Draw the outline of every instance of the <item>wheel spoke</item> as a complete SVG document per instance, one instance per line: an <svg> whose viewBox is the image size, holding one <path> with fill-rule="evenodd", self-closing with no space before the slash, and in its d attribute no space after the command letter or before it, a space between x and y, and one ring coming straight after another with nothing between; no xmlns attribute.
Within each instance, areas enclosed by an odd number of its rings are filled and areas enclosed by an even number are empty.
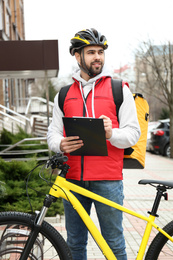
<svg viewBox="0 0 173 260"><path fill-rule="evenodd" d="M31 215L23 213L17 213L8 212L4 213L0 213L0 260L19 260L22 252L23 252L26 242L30 234L30 232L33 226L33 218ZM50 225L44 221L40 232L35 241L32 249L27 260L72 260L71 254L69 249L66 243L59 233Z"/></svg>

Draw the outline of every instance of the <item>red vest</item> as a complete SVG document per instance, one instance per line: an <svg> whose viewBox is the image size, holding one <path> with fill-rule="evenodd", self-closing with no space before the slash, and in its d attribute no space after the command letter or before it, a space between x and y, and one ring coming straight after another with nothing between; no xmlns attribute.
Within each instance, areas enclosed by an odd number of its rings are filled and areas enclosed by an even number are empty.
<svg viewBox="0 0 173 260"><path fill-rule="evenodd" d="M108 156L72 156L69 154L67 154L68 158L68 164L70 168L66 178L80 180L88 181L93 180L122 180L122 174L124 150L119 149L111 145L111 144L107 139L107 144ZM95 117L98 118L102 115L105 115L111 119L113 128L118 128L119 126L117 119L116 113L116 109L113 97L110 77L103 77L96 81L94 93L94 103ZM64 103L64 114L66 117L79 116L87 116L83 115L84 105L79 86L79 82L74 82L72 86L68 90ZM92 94L91 90L86 100L86 104L88 111L90 117L92 117L92 99L91 101Z"/></svg>

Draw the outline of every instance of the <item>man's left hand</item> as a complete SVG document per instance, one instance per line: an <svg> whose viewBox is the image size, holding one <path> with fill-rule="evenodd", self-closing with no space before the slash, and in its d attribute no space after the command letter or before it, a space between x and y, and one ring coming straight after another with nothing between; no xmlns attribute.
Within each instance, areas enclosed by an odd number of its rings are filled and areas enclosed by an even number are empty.
<svg viewBox="0 0 173 260"><path fill-rule="evenodd" d="M110 118L104 115L100 115L102 116L98 117L103 119L105 132L106 138L107 139L111 138L112 134L112 122Z"/></svg>

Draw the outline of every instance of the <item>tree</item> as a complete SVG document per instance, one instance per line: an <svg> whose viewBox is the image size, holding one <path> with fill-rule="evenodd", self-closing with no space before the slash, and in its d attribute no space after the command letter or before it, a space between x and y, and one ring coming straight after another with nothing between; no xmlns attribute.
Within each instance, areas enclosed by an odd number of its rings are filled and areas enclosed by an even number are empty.
<svg viewBox="0 0 173 260"><path fill-rule="evenodd" d="M165 106L169 107L170 122L170 138L171 154L171 158L173 158L173 45L169 41L162 45L153 45L150 39L149 41L141 43L141 44L135 54L136 56L136 88L150 96L154 97L157 100L159 100L159 106L161 103Z"/></svg>
<svg viewBox="0 0 173 260"><path fill-rule="evenodd" d="M49 80L48 83L49 97L49 101L54 102L54 98L57 93L57 91L56 91L54 86L52 82ZM44 99L48 98L46 96L46 91L44 91L43 96L43 98L46 98Z"/></svg>
<svg viewBox="0 0 173 260"><path fill-rule="evenodd" d="M163 108L159 117L159 119L165 119L170 118L169 111L170 110L168 110L164 108Z"/></svg>

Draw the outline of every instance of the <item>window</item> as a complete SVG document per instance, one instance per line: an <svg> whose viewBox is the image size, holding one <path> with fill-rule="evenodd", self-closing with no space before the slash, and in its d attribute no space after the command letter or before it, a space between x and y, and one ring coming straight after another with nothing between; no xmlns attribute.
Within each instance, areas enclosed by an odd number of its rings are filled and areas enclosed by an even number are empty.
<svg viewBox="0 0 173 260"><path fill-rule="evenodd" d="M19 11L20 13L19 14L20 28L20 37L23 38L24 30L24 24L23 9L23 5L20 1L20 6Z"/></svg>
<svg viewBox="0 0 173 260"><path fill-rule="evenodd" d="M7 10L6 12L6 34L10 39L10 26L11 28L10 23L11 18Z"/></svg>
<svg viewBox="0 0 173 260"><path fill-rule="evenodd" d="M21 87L21 80L18 79L17 81L18 93L18 105L21 106L22 90Z"/></svg>
<svg viewBox="0 0 173 260"><path fill-rule="evenodd" d="M8 83L8 79L5 79L5 105L8 109L9 107L9 89L8 86L9 88Z"/></svg>
<svg viewBox="0 0 173 260"><path fill-rule="evenodd" d="M0 30L4 30L4 2L2 1L0 1Z"/></svg>
<svg viewBox="0 0 173 260"><path fill-rule="evenodd" d="M14 100L15 92L14 94L15 90L14 83L14 79L11 79L11 105L14 106L15 104Z"/></svg>

